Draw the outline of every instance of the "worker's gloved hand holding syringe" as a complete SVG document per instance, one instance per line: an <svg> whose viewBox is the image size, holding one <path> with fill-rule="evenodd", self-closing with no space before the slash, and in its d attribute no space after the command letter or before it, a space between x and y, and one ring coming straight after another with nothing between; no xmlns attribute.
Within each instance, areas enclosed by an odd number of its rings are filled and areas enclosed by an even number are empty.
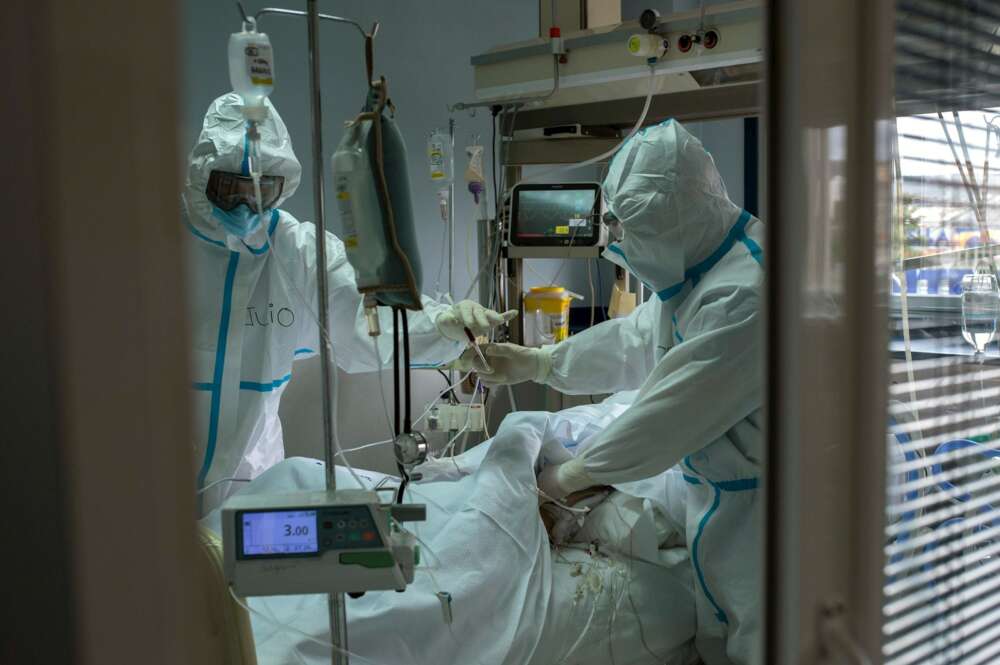
<svg viewBox="0 0 1000 665"><path fill-rule="evenodd" d="M436 326L443 337L456 341L467 342L471 345L463 355L470 354L474 355L479 361L477 368L484 371L489 365L475 338L482 336L488 336L493 328L505 324L517 316L517 310L511 310L503 313L499 313L470 300L462 300L440 315L436 321Z"/></svg>
<svg viewBox="0 0 1000 665"><path fill-rule="evenodd" d="M485 385L513 385L529 381L543 383L551 370L551 346L538 348L528 347L507 343L492 343L482 347L468 350L458 359L450 364L450 368L465 372L475 370L479 375Z"/></svg>

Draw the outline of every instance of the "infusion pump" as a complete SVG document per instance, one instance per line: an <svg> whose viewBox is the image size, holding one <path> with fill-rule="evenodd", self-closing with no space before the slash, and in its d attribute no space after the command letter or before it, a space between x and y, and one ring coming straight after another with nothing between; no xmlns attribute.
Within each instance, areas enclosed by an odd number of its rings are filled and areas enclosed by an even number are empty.
<svg viewBox="0 0 1000 665"><path fill-rule="evenodd" d="M255 596L346 592L354 597L370 590L404 590L413 580L415 567L419 564L420 551L414 536L401 527L401 522L426 520L426 507L419 504L382 504L374 491L348 490L305 492L276 495L235 495L222 508L223 543L226 577L237 596Z"/></svg>

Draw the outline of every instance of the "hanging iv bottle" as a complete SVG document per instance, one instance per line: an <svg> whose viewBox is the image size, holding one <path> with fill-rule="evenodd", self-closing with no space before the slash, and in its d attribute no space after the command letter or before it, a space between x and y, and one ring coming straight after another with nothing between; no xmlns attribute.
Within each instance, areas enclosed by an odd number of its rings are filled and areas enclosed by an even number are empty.
<svg viewBox="0 0 1000 665"><path fill-rule="evenodd" d="M451 138L448 132L438 129L430 131L427 140L427 153L429 172L431 182L441 187L447 187L452 181L454 164L452 151Z"/></svg>
<svg viewBox="0 0 1000 665"><path fill-rule="evenodd" d="M974 348L976 356L980 356L985 351L986 345L996 337L998 319L1000 319L1000 287L996 276L987 265L980 264L974 273L964 276L962 280L962 336Z"/></svg>
<svg viewBox="0 0 1000 665"><path fill-rule="evenodd" d="M265 100L274 90L274 64L272 47L267 34L258 32L253 18L243 23L242 31L230 35L228 46L229 68L230 80L233 90L243 98L244 104L243 114L248 120L260 122L266 119L267 115Z"/></svg>
<svg viewBox="0 0 1000 665"><path fill-rule="evenodd" d="M454 172L454 162L451 136L446 131L435 129L429 133L427 140L427 155L430 179L432 183L438 187L438 193L439 205L442 222L447 224L449 220L449 185L453 182Z"/></svg>
<svg viewBox="0 0 1000 665"><path fill-rule="evenodd" d="M248 18L243 22L241 32L231 33L228 44L229 73L232 90L240 95L243 101L242 113L247 122L247 136L250 147L248 163L250 174L254 179L255 196L258 212L262 212L259 185L262 170L259 125L267 119L268 111L265 102L274 89L274 63L272 47L267 34L258 32L254 18Z"/></svg>

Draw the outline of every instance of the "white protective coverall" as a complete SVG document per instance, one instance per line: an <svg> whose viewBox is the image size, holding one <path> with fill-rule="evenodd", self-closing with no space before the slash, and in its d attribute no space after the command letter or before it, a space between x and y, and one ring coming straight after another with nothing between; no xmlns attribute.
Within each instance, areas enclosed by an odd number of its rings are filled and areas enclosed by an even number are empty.
<svg viewBox="0 0 1000 665"><path fill-rule="evenodd" d="M695 572L698 615L697 649L708 665L759 662L761 595L761 501L758 485L763 444L760 415L763 390L762 223L731 202L711 156L696 138L674 120L637 133L614 157L602 189L609 209L623 224L624 239L610 246L604 256L634 273L656 294L627 317L608 321L547 349L551 366L544 382L570 395L602 393L640 388L633 405L598 435L595 442L570 463L593 484L627 486L680 464L686 497L686 540Z"/></svg>
<svg viewBox="0 0 1000 665"><path fill-rule="evenodd" d="M240 96L231 92L215 100L208 109L198 141L190 154L188 176L183 198L189 242L189 279L195 413L195 443L199 488L229 477L252 478L283 458L282 428L278 415L280 397L292 374L292 362L318 353L317 304L314 224L301 222L277 207L295 192L302 172L283 121L268 100L269 118L260 126L262 173L285 177L282 195L260 226L243 240L227 234L214 216L205 192L211 170L248 174L248 146ZM326 233L330 333L338 367L350 373L377 369L373 338L368 335L362 301L341 240ZM442 337L433 322L451 307L424 297L424 311L408 313L412 364L446 362L457 356L465 345ZM382 330L391 332L377 338L383 366L392 359L392 317L389 309L380 307ZM208 511L228 494L229 484L225 483L205 493L202 510Z"/></svg>

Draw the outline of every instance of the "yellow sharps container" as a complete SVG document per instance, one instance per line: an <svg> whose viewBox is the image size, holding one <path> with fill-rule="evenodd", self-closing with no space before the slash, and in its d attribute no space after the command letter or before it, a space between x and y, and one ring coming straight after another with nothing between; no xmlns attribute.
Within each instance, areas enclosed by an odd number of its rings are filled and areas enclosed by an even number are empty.
<svg viewBox="0 0 1000 665"><path fill-rule="evenodd" d="M530 292L523 297L525 315L524 322L525 342L526 346L538 346L560 342L568 337L569 327L569 312L572 299L581 297L561 287L555 286L546 286L542 287L531 287Z"/></svg>

